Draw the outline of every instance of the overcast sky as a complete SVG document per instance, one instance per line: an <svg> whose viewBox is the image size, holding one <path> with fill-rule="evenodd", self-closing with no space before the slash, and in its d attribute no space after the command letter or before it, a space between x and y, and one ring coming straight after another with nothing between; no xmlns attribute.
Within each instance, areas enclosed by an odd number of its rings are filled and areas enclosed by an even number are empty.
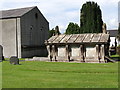
<svg viewBox="0 0 120 90"><path fill-rule="evenodd" d="M79 26L80 24L80 9L81 9L83 4L87 1L89 0L0 0L0 10L12 9L17 8L36 6L37 6L49 22L49 25L50 29L54 28L57 24L60 28L60 32L62 33L65 32L65 28L66 29L68 24L70 23L68 22L73 22L78 24ZM103 20L107 25L107 29L117 29L118 27L118 1L120 0L91 0L97 2L100 7L102 11L102 16Z"/></svg>

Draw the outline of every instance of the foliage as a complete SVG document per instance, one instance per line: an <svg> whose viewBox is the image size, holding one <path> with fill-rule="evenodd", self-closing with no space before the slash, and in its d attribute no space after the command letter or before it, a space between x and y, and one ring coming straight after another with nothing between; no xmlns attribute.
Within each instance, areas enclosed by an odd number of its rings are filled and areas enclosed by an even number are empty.
<svg viewBox="0 0 120 90"><path fill-rule="evenodd" d="M49 37L51 37L55 35L55 31L54 28L51 30L49 30Z"/></svg>
<svg viewBox="0 0 120 90"><path fill-rule="evenodd" d="M80 33L102 33L102 26L103 24L101 12L100 8L97 3L93 2L89 2L91 1L87 2L84 4L83 5L81 11L80 23L81 21L80 25L80 29L81 27Z"/></svg>
<svg viewBox="0 0 120 90"><path fill-rule="evenodd" d="M50 37L61 34L59 30L59 27L57 25L54 30L54 28L51 30L49 30L49 37Z"/></svg>
<svg viewBox="0 0 120 90"><path fill-rule="evenodd" d="M117 37L120 42L120 24L119 22L118 33Z"/></svg>
<svg viewBox="0 0 120 90"><path fill-rule="evenodd" d="M119 55L112 55L109 57L120 57Z"/></svg>
<svg viewBox="0 0 120 90"><path fill-rule="evenodd" d="M118 63L100 63L102 64L96 63L98 64L92 63L73 63L55 62L48 62L30 61L20 62L21 65L10 65L8 61L4 61L2 64L2 84L3 88L118 88Z"/></svg>
<svg viewBox="0 0 120 90"><path fill-rule="evenodd" d="M120 47L120 45L117 46Z"/></svg>
<svg viewBox="0 0 120 90"><path fill-rule="evenodd" d="M65 34L79 34L80 32L80 26L79 28L78 24L71 22L70 22L66 30Z"/></svg>

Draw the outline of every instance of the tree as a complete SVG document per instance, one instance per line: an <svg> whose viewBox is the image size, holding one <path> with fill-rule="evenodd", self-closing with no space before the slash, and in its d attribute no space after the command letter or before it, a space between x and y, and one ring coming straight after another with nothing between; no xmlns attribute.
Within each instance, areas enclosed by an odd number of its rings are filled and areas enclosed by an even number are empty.
<svg viewBox="0 0 120 90"><path fill-rule="evenodd" d="M70 22L66 30L65 34L79 34L80 32L80 26L79 28L78 24Z"/></svg>
<svg viewBox="0 0 120 90"><path fill-rule="evenodd" d="M120 42L120 22L118 28L118 33L117 37Z"/></svg>
<svg viewBox="0 0 120 90"><path fill-rule="evenodd" d="M91 1L87 2L84 4L83 5L81 10L80 23L80 29L81 27L80 33L102 33L102 26L103 24L101 12L100 8L97 3L93 2L89 2Z"/></svg>
<svg viewBox="0 0 120 90"><path fill-rule="evenodd" d="M56 26L54 30L54 28L51 30L49 30L49 37L55 36L56 35L60 35L61 34L59 30L59 26Z"/></svg>
<svg viewBox="0 0 120 90"><path fill-rule="evenodd" d="M54 28L51 30L49 30L49 37L55 36L55 32Z"/></svg>
<svg viewBox="0 0 120 90"><path fill-rule="evenodd" d="M57 35L61 34L59 30L59 26L56 26L55 29L55 35Z"/></svg>

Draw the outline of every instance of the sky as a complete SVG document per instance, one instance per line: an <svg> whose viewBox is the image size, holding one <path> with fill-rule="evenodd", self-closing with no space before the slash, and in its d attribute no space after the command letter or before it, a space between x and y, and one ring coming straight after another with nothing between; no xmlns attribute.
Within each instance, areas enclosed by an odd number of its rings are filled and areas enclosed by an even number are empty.
<svg viewBox="0 0 120 90"><path fill-rule="evenodd" d="M51 1L47 0L0 0L1 4L0 2L0 10L4 10L18 8L29 7L33 6L37 6L42 13L48 21L49 23L49 28L51 29L58 25L60 29L60 32L63 33L64 33L69 23L71 22L78 23L76 24L80 25L80 9L81 9L83 4L87 2L85 1L89 1L87 0L49 0ZM99 5L102 12L102 18L104 23L106 23L108 31L109 30L117 29L118 27L118 4L119 0L93 0L91 1L97 2L98 6Z"/></svg>

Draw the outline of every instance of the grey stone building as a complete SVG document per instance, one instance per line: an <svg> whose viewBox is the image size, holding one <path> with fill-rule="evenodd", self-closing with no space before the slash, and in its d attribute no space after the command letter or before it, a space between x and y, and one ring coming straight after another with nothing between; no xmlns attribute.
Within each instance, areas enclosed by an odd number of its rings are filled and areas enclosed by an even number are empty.
<svg viewBox="0 0 120 90"><path fill-rule="evenodd" d="M107 33L110 34L110 47L113 47L111 46L115 47L115 42L117 47L120 43L117 37L118 35L118 30L117 29L115 30L107 30Z"/></svg>
<svg viewBox="0 0 120 90"><path fill-rule="evenodd" d="M7 10L0 11L1 14L2 12L2 16L0 16L0 22L2 25L1 24L0 35L0 45L4 46L3 47L3 53L4 57L9 58L11 56L18 56L20 58L30 57L37 56L43 56L47 55L47 51L45 45L44 46L44 41L48 39L49 22L46 19L40 11L36 6L32 7L21 8L17 9Z"/></svg>
<svg viewBox="0 0 120 90"><path fill-rule="evenodd" d="M109 39L109 34L99 33L97 34L76 34L66 35L62 34L64 35L59 35L53 36L44 43L46 43L49 54L48 56L51 61L69 61L86 62L105 62L105 56L109 55L108 51L109 49L109 43L110 37Z"/></svg>

